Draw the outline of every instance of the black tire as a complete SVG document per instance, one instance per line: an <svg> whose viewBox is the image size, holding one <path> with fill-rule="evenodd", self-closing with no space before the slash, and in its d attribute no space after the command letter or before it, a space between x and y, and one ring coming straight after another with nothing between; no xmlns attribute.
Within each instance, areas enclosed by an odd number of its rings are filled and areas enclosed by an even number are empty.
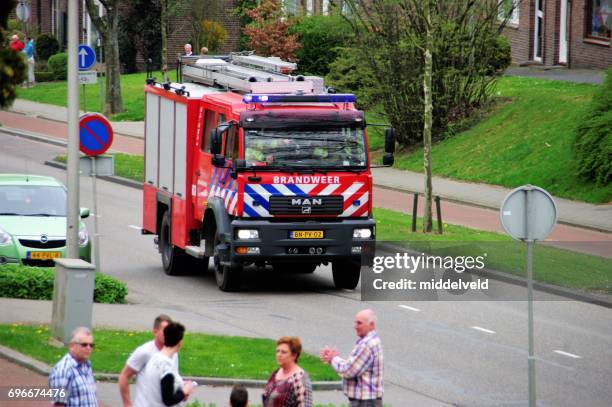
<svg viewBox="0 0 612 407"><path fill-rule="evenodd" d="M170 212L166 211L163 216L160 228L159 239L159 247L162 259L162 264L165 274L174 276L182 274L184 272L188 257L182 249L172 246L171 231L171 221Z"/></svg>
<svg viewBox="0 0 612 407"><path fill-rule="evenodd" d="M216 232L214 242L214 271L217 284L220 290L226 292L236 291L239 289L242 282L242 265L236 264L232 264L231 266L225 265L221 265L219 255L217 251L217 246L220 242L218 232Z"/></svg>
<svg viewBox="0 0 612 407"><path fill-rule="evenodd" d="M352 261L334 261L332 264L332 272L334 284L337 289L355 289L359 282L361 267L360 263Z"/></svg>

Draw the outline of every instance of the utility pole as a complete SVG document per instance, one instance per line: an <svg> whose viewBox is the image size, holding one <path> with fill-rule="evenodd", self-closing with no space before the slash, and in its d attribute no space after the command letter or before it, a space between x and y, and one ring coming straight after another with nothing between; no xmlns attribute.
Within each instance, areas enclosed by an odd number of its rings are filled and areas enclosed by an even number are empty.
<svg viewBox="0 0 612 407"><path fill-rule="evenodd" d="M68 88L68 136L67 169L68 204L66 237L67 241L67 247L66 258L79 259L79 244L78 237L80 216L79 205L79 100L78 77L78 58L77 53L79 45L78 40L78 28L79 18L77 1L68 1L68 74L67 78Z"/></svg>

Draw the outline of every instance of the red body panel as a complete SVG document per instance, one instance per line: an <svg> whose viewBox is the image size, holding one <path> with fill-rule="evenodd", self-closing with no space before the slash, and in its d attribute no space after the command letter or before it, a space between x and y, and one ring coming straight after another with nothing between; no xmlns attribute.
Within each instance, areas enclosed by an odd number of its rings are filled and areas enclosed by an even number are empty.
<svg viewBox="0 0 612 407"><path fill-rule="evenodd" d="M143 224L142 228L147 231L152 233L157 234L156 216L156 212L157 200L156 201L157 189L153 186L149 185L145 183L143 186Z"/></svg>

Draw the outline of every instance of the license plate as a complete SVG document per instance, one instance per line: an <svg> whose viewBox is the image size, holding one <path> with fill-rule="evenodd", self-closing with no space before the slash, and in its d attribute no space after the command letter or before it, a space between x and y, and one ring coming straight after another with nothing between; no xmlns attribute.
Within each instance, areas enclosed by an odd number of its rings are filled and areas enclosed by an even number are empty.
<svg viewBox="0 0 612 407"><path fill-rule="evenodd" d="M27 258L31 259L40 260L45 260L59 258L61 257L61 252L56 251L52 252L45 252L35 251L33 252L28 252L27 257Z"/></svg>
<svg viewBox="0 0 612 407"><path fill-rule="evenodd" d="M291 239L323 239L324 237L324 232L322 231L291 231L290 236Z"/></svg>

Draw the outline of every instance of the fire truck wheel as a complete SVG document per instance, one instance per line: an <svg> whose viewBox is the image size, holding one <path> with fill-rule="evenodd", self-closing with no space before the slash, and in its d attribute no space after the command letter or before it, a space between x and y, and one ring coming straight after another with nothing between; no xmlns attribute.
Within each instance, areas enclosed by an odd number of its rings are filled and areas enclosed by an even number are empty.
<svg viewBox="0 0 612 407"><path fill-rule="evenodd" d="M332 263L332 272L334 284L337 289L354 289L357 285L359 281L361 267L359 263L351 261L336 261Z"/></svg>
<svg viewBox="0 0 612 407"><path fill-rule="evenodd" d="M159 241L159 245L161 253L163 269L167 275L179 275L183 270L187 256L184 251L179 248L171 246L171 220L169 211L166 211L163 216L160 229Z"/></svg>
<svg viewBox="0 0 612 407"><path fill-rule="evenodd" d="M217 246L220 242L218 233L215 233L214 246L215 244L215 252L213 260L214 262L214 271L217 284L220 290L227 292L236 291L240 288L242 277L242 265L236 264L232 264L231 266L221 265L218 253L217 252Z"/></svg>

